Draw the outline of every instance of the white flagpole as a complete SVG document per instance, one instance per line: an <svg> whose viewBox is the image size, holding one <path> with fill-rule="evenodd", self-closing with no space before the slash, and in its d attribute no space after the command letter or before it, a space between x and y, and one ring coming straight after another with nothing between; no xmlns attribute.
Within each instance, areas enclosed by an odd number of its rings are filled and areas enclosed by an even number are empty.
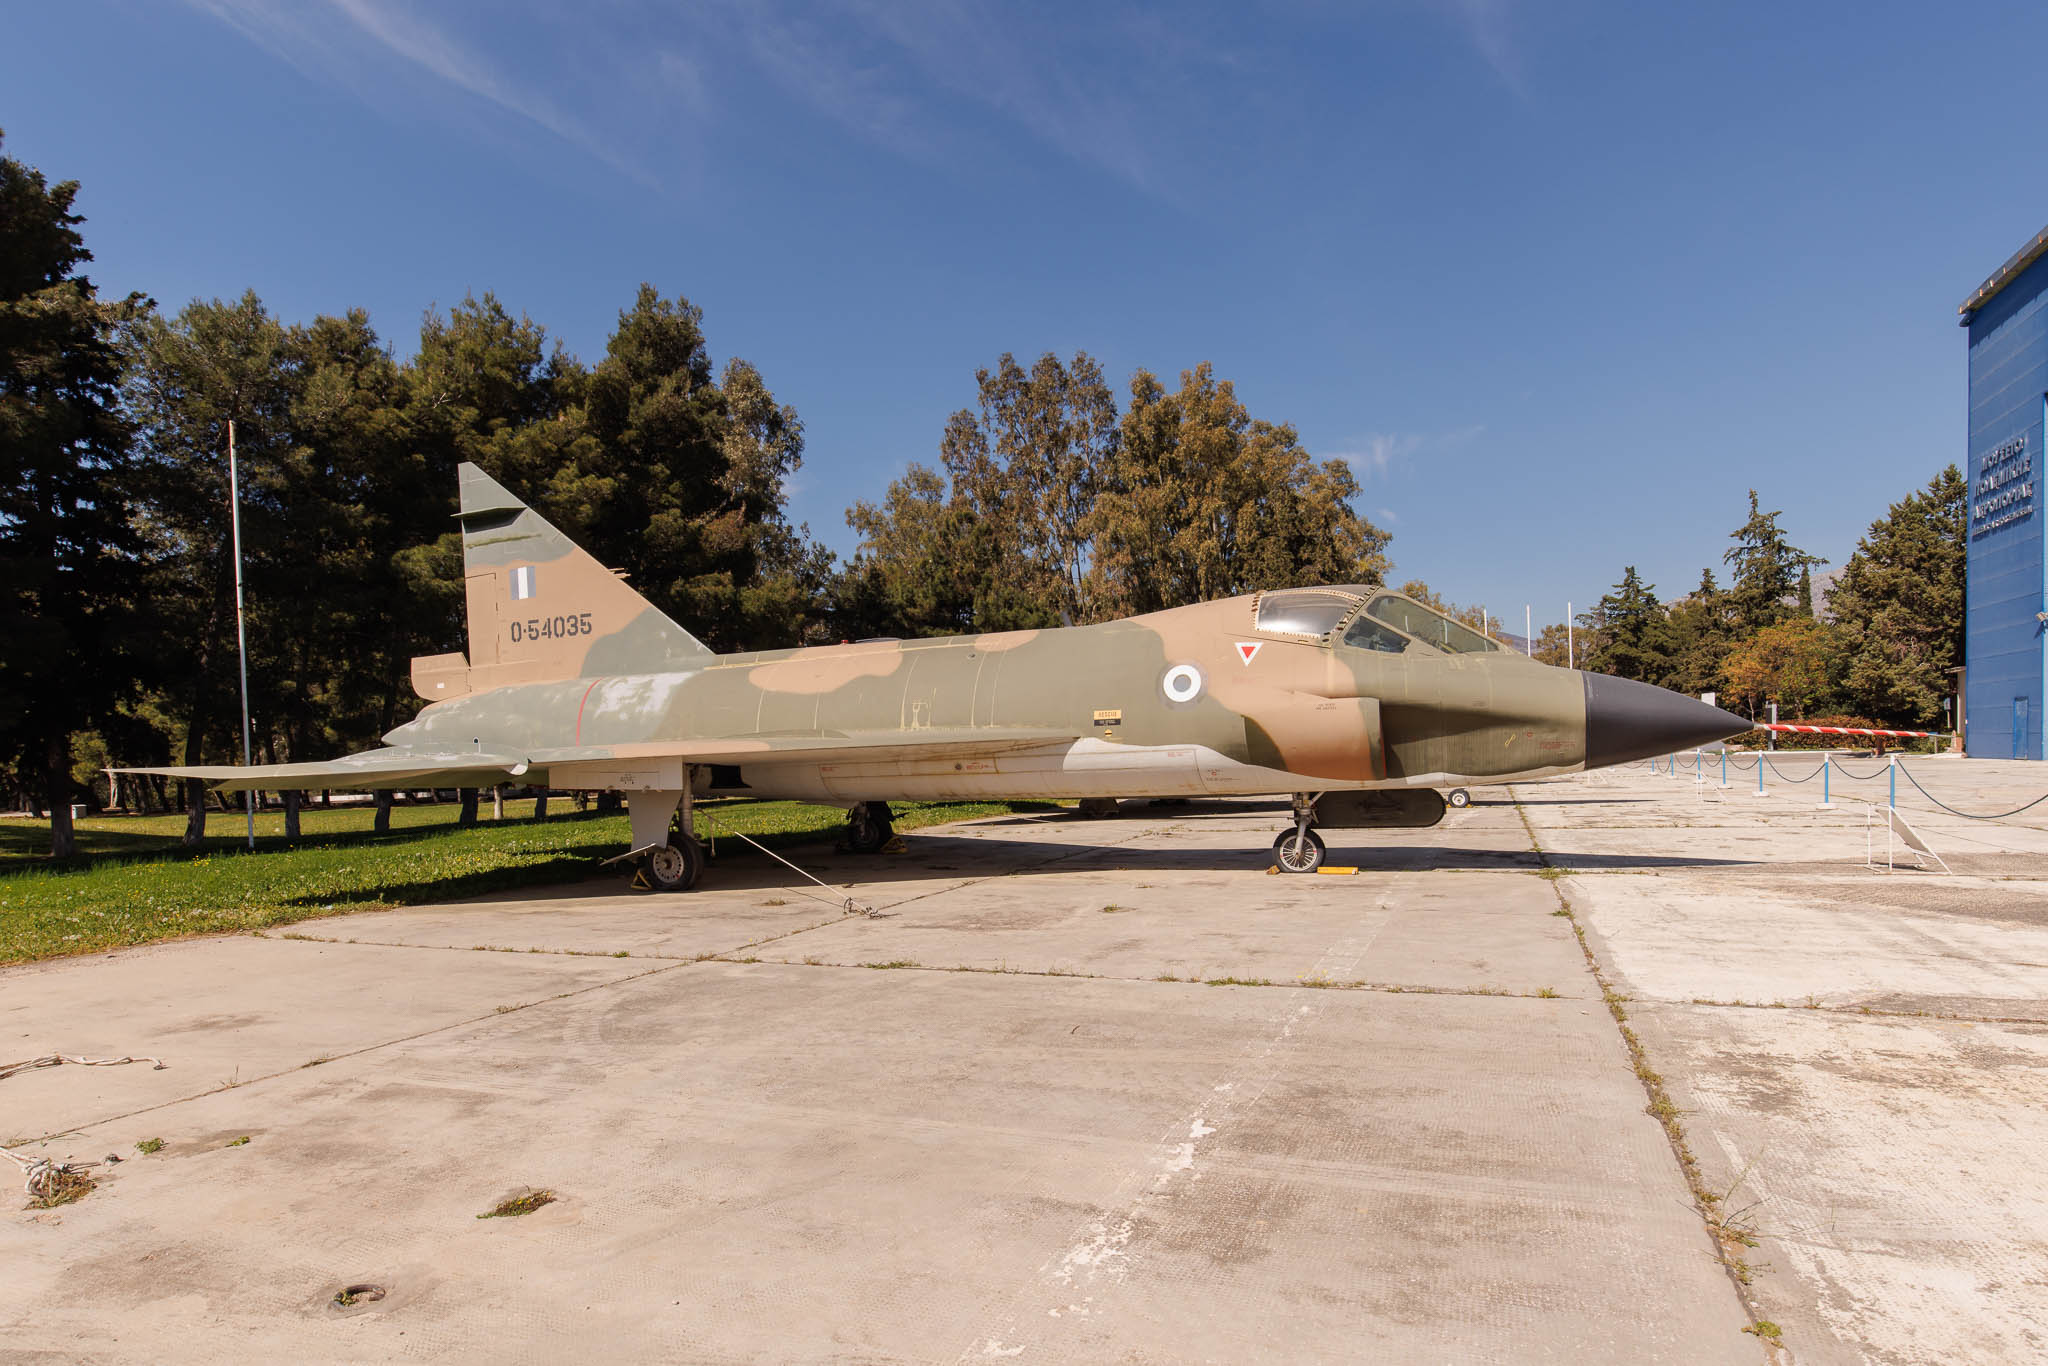
<svg viewBox="0 0 2048 1366"><path fill-rule="evenodd" d="M1568 668L1575 668L1575 645L1573 632L1572 611L1572 604L1568 599L1566 620L1567 630L1568 654Z"/></svg>
<svg viewBox="0 0 2048 1366"><path fill-rule="evenodd" d="M241 699L244 767L251 766L253 761L248 691L242 560L239 520L239 495L234 420L228 421L228 446L231 492L231 521L235 570L234 574ZM254 850L254 791L244 790L247 831L247 848Z"/></svg>

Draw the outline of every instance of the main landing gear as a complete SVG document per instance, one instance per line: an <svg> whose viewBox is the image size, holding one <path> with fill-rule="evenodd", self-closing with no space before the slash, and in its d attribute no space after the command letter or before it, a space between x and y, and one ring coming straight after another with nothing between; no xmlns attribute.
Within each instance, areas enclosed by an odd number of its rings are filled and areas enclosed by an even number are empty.
<svg viewBox="0 0 2048 1366"><path fill-rule="evenodd" d="M655 846L647 851L642 873L650 889L665 892L680 892L692 889L701 876L706 862L704 847L695 839L673 831L667 843Z"/></svg>
<svg viewBox="0 0 2048 1366"><path fill-rule="evenodd" d="M695 836L692 795L688 787L693 775L686 769L684 775L685 788L680 791L636 791L625 794L632 827L633 847L623 858L635 860L639 865L633 880L634 888L668 893L689 891L697 884L709 859L706 848Z"/></svg>
<svg viewBox="0 0 2048 1366"><path fill-rule="evenodd" d="M848 809L843 844L846 851L858 854L871 855L881 852L894 837L893 814L887 802L858 802Z"/></svg>
<svg viewBox="0 0 2048 1366"><path fill-rule="evenodd" d="M1273 846L1276 865L1284 873L1307 874L1316 872L1325 860L1326 848L1322 839L1313 829L1316 802L1320 794L1295 794L1293 798L1294 828L1277 835Z"/></svg>

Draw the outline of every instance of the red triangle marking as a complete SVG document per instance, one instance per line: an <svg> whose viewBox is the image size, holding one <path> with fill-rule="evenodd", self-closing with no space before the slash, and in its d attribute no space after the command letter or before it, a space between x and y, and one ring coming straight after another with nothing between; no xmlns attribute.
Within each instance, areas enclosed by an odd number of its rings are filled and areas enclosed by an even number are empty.
<svg viewBox="0 0 2048 1366"><path fill-rule="evenodd" d="M1237 648L1243 663L1249 665L1262 647L1263 642L1237 642Z"/></svg>

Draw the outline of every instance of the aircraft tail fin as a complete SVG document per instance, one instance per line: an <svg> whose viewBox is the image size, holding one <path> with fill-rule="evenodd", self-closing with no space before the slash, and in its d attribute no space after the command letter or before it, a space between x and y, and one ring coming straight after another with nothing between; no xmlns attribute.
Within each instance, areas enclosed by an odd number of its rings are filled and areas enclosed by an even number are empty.
<svg viewBox="0 0 2048 1366"><path fill-rule="evenodd" d="M469 655L428 657L413 661L414 686L421 695L435 701L504 685L697 668L714 657L710 650L480 468L467 462L460 466L460 512L463 536Z"/></svg>

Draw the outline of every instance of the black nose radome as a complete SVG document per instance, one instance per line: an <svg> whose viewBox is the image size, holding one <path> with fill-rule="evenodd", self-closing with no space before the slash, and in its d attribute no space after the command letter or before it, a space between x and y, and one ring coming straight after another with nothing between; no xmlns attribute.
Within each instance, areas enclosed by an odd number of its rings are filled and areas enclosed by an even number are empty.
<svg viewBox="0 0 2048 1366"><path fill-rule="evenodd" d="M1681 694L1636 681L1594 673L1583 673L1586 709L1585 768L1591 769L1674 752L1740 733L1754 727L1752 721Z"/></svg>

